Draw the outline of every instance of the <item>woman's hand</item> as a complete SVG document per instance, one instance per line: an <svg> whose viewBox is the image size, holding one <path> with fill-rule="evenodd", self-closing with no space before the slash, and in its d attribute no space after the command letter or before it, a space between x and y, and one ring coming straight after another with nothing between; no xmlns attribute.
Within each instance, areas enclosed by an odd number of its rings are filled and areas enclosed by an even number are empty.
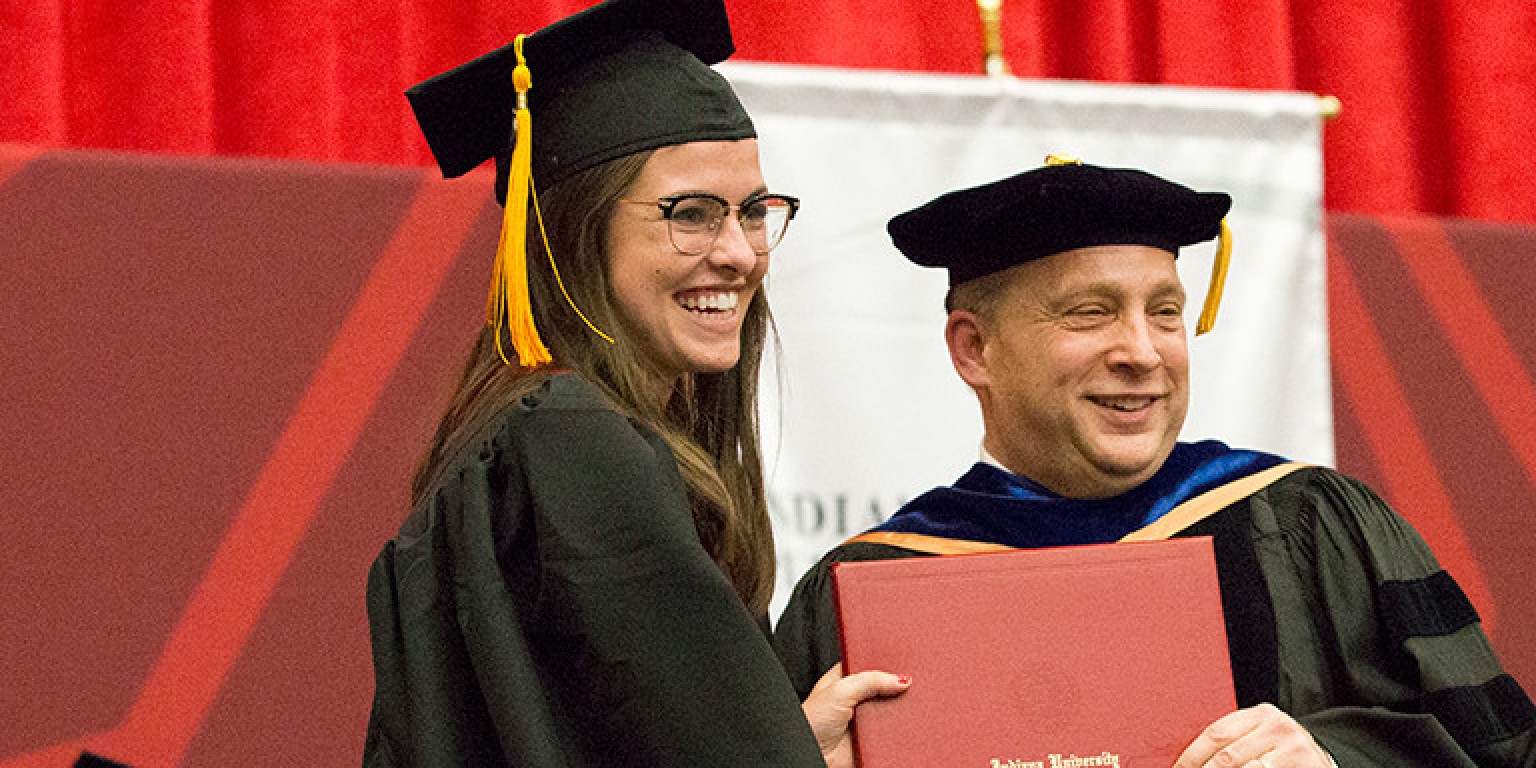
<svg viewBox="0 0 1536 768"><path fill-rule="evenodd" d="M856 707L869 698L894 696L905 692L912 682L907 676L871 670L844 677L841 662L822 676L802 704L802 708L811 726L829 768L851 768L855 765L849 731L849 725Z"/></svg>
<svg viewBox="0 0 1536 768"><path fill-rule="evenodd" d="M1272 704L1262 703L1256 706L1235 711L1218 719L1206 728L1186 749L1173 768L1207 768L1213 766L1227 766L1247 768L1331 768L1335 763L1302 725Z"/></svg>

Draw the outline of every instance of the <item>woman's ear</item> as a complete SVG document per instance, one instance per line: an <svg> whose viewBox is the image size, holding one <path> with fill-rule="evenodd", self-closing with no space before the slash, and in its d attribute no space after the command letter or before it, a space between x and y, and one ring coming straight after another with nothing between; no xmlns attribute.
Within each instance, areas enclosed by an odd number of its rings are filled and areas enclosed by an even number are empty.
<svg viewBox="0 0 1536 768"><path fill-rule="evenodd" d="M985 352L987 341L985 320L975 312L957 309L950 312L945 325L945 337L952 363L959 376L974 389L985 389L989 382Z"/></svg>

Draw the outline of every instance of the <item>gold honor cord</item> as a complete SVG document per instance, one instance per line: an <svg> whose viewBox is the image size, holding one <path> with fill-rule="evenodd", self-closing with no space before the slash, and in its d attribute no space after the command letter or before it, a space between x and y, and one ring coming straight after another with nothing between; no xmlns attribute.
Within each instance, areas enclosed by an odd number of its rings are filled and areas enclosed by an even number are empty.
<svg viewBox="0 0 1536 768"><path fill-rule="evenodd" d="M1221 221L1214 264L1213 264L1210 284L1196 329L1196 336L1201 335L1213 329L1222 297L1230 263L1231 244L1232 234L1225 218Z"/></svg>
<svg viewBox="0 0 1536 768"><path fill-rule="evenodd" d="M538 335L532 315L526 264L527 212L531 194L542 240L563 295L590 328L612 344L612 338L596 329L574 305L558 273L537 204L531 170L532 148L532 125L527 93L531 86L531 75L523 51L524 35L518 35L513 44L517 63L511 77L517 97L514 121L515 134L503 218L486 310L487 321L494 331L497 351L504 363L510 364L503 347L501 330L505 327L519 359L519 366L529 367L551 362L553 357Z"/></svg>

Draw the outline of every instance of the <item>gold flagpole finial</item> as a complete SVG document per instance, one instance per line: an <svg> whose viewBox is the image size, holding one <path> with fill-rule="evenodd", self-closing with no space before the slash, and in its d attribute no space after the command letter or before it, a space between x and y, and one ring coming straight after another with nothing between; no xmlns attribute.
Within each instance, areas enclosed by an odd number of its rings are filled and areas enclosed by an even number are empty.
<svg viewBox="0 0 1536 768"><path fill-rule="evenodd" d="M1318 96L1319 111L1322 117L1326 120L1331 120L1338 117L1342 110L1342 101L1337 97L1330 94L1327 94Z"/></svg>
<svg viewBox="0 0 1536 768"><path fill-rule="evenodd" d="M1009 69L1004 58L1001 27L1002 5L1003 0L977 0L983 31L983 46L984 50L983 69L988 76L1001 77L1009 74Z"/></svg>

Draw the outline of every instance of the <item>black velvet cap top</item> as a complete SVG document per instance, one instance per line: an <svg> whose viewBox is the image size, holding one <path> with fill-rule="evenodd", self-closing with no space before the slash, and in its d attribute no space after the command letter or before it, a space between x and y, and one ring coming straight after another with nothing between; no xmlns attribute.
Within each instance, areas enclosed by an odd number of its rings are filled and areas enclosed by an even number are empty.
<svg viewBox="0 0 1536 768"><path fill-rule="evenodd" d="M922 206L891 218L887 228L895 246L911 261L922 266L947 268L952 286L1059 252L1100 245L1146 245L1178 254L1178 248L1217 237L1232 200L1227 194L1200 192L1142 171L1068 163L1039 167L996 182L944 194Z"/></svg>
<svg viewBox="0 0 1536 768"><path fill-rule="evenodd" d="M533 133L532 167L534 183L541 189L580 171L635 152L694 141L755 138L755 128L726 80L707 65L727 59L735 50L723 0L609 0L528 35L523 46L532 82L528 94ZM460 177L493 156L498 161L497 196L504 200L516 97L511 75L517 63L512 43L413 86L405 93L444 177Z"/></svg>

